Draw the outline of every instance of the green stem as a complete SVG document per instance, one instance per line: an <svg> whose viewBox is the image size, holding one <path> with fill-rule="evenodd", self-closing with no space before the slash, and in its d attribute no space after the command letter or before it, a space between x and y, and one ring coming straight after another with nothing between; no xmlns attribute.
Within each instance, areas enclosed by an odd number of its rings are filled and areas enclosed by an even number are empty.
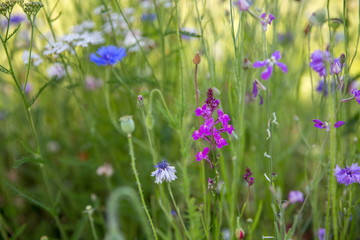
<svg viewBox="0 0 360 240"><path fill-rule="evenodd" d="M28 80L30 71L31 61L31 56L33 45L34 31L34 27L35 15L33 19L33 20L30 21L31 25L31 31L30 46L29 50L28 63L26 75L25 82L23 87L23 91L24 93L28 82Z"/></svg>
<svg viewBox="0 0 360 240"><path fill-rule="evenodd" d="M182 217L181 214L180 210L174 198L170 184L167 184L169 192L171 198L175 208L180 220L182 227L184 228L185 234L189 240L190 238L191 240L191 236L189 234L185 225Z"/></svg>
<svg viewBox="0 0 360 240"><path fill-rule="evenodd" d="M135 160L136 160L135 157L134 149L132 139L132 135L130 134L128 134L129 152L129 153L131 157L131 164L132 168L136 181L139 193L143 207L149 222L155 239L156 240L158 239L157 233L151 217L149 212L145 201L141 184L136 167Z"/></svg>

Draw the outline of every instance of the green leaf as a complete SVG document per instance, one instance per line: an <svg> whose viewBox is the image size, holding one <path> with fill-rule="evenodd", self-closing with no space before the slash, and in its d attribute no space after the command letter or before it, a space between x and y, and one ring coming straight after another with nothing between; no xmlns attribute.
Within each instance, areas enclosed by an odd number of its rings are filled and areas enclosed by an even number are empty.
<svg viewBox="0 0 360 240"><path fill-rule="evenodd" d="M15 162L13 166L15 168L17 168L26 163L43 163L45 162L41 159L36 157L25 157L15 160Z"/></svg>
<svg viewBox="0 0 360 240"><path fill-rule="evenodd" d="M23 190L21 190L14 186L14 185L7 181L5 181L5 183L9 188L22 197L27 200L41 208L45 210L51 214L55 213L53 212L51 208L44 203L34 197L30 196L31 195L27 193Z"/></svg>
<svg viewBox="0 0 360 240"><path fill-rule="evenodd" d="M12 36L13 38L13 36L19 29L21 25L20 23L15 29L7 38L6 40L5 38L5 42L7 42Z"/></svg>
<svg viewBox="0 0 360 240"><path fill-rule="evenodd" d="M11 74L11 72L7 69L1 65L0 66L0 71L6 74Z"/></svg>
<svg viewBox="0 0 360 240"><path fill-rule="evenodd" d="M28 106L29 108L33 105L44 90L53 83L57 80L57 77L53 77L53 78L42 86L39 90L34 97L32 97L30 101Z"/></svg>

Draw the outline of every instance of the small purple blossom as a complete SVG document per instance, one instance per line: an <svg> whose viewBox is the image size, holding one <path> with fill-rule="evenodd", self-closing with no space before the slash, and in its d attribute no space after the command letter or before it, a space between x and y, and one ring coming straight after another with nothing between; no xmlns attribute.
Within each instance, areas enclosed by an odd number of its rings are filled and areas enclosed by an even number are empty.
<svg viewBox="0 0 360 240"><path fill-rule="evenodd" d="M205 160L209 163L211 168L213 168L213 166L210 160L208 155L210 150L208 147L205 147L203 150L203 151L198 152L196 155L196 161L200 161Z"/></svg>
<svg viewBox="0 0 360 240"><path fill-rule="evenodd" d="M25 94L29 94L31 92L32 88L32 84L28 82L25 86L23 85L22 87Z"/></svg>
<svg viewBox="0 0 360 240"><path fill-rule="evenodd" d="M142 13L141 20L141 21L146 22L151 22L155 20L156 18L156 14L152 13L144 13L143 15Z"/></svg>
<svg viewBox="0 0 360 240"><path fill-rule="evenodd" d="M288 197L289 203L303 202L304 201L304 197L302 192L300 191L290 191Z"/></svg>
<svg viewBox="0 0 360 240"><path fill-rule="evenodd" d="M263 90L266 91L266 87L260 82L256 79L255 79L253 83L252 97L253 96L255 98L259 95L260 101L260 106L263 102L263 101L262 97L259 94L262 89Z"/></svg>
<svg viewBox="0 0 360 240"><path fill-rule="evenodd" d="M354 96L354 97L358 103L359 105L360 103L360 90L359 90L355 88L351 91L351 94L355 95Z"/></svg>
<svg viewBox="0 0 360 240"><path fill-rule="evenodd" d="M253 173L251 172L250 168L246 168L246 171L243 177L243 179L247 182L249 187L254 184L254 177L251 177Z"/></svg>
<svg viewBox="0 0 360 240"><path fill-rule="evenodd" d="M328 122L324 122L318 119L314 119L313 122L315 123L314 126L315 127L321 129L327 129L325 130L330 131L330 124ZM338 128L345 124L345 122L343 121L337 121L334 125L335 128Z"/></svg>
<svg viewBox="0 0 360 240"><path fill-rule="evenodd" d="M339 121L335 123L334 126L336 128L338 128L345 124L345 122L343 121Z"/></svg>
<svg viewBox="0 0 360 240"><path fill-rule="evenodd" d="M10 23L11 24L18 24L24 21L25 19L26 21L26 16L22 14L13 14L12 16L11 14Z"/></svg>
<svg viewBox="0 0 360 240"><path fill-rule="evenodd" d="M176 172L176 171L175 167L171 166L170 165L166 160L162 160L156 165L155 166L157 169L151 173L151 176L155 176L155 183L159 184L163 182L163 181L170 182L174 181L177 178L175 174Z"/></svg>
<svg viewBox="0 0 360 240"><path fill-rule="evenodd" d="M281 55L280 51L275 51L271 56L270 58L263 61L258 61L254 62L253 67L255 68L266 67L265 71L262 72L261 77L264 80L266 80L270 78L272 74L274 64L278 66L284 73L288 73L288 69L287 66L283 63L277 61L281 59Z"/></svg>
<svg viewBox="0 0 360 240"><path fill-rule="evenodd" d="M246 0L238 0L235 2L234 3L238 8L241 11L247 11L249 8L251 4Z"/></svg>
<svg viewBox="0 0 360 240"><path fill-rule="evenodd" d="M126 56L126 52L125 48L123 48L115 46L109 45L111 46L103 46L98 49L96 53L94 53L90 54L90 60L100 66L103 65L113 65L120 61Z"/></svg>
<svg viewBox="0 0 360 240"><path fill-rule="evenodd" d="M346 185L346 186L353 183L360 183L360 168L356 162L349 167L348 167L341 169L337 164L336 167L334 170L334 173L337 179L337 181L338 183Z"/></svg>
<svg viewBox="0 0 360 240"><path fill-rule="evenodd" d="M201 151L196 154L196 160L199 161L203 160L207 160L209 159L208 154L210 150L208 147L205 147L203 151L201 153Z"/></svg>
<svg viewBox="0 0 360 240"><path fill-rule="evenodd" d="M328 89L327 85L324 80L320 80L318 83L318 85L316 89L317 92L322 93L323 93L324 96L327 96L328 94Z"/></svg>
<svg viewBox="0 0 360 240"><path fill-rule="evenodd" d="M310 67L319 74L320 77L328 75L327 74L327 65L331 63L331 56L329 52L327 51L316 50L311 54L310 59L311 59L310 63Z"/></svg>
<svg viewBox="0 0 360 240"><path fill-rule="evenodd" d="M266 31L268 26L269 24L270 26L272 22L275 18L275 16L271 14L262 13L260 16L261 21L260 21L262 25L263 31Z"/></svg>
<svg viewBox="0 0 360 240"><path fill-rule="evenodd" d="M339 75L337 74L341 73L342 69L342 65L340 61L340 58L337 58L333 60L331 67L331 69L330 69L332 74L334 74Z"/></svg>
<svg viewBox="0 0 360 240"><path fill-rule="evenodd" d="M318 239L321 240L325 240L326 233L326 229L324 228L319 228L318 233Z"/></svg>

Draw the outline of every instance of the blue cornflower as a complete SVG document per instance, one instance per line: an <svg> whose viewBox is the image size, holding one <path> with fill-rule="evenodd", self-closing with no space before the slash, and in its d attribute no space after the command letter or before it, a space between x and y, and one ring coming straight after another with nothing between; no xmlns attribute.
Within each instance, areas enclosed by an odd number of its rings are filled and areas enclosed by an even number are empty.
<svg viewBox="0 0 360 240"><path fill-rule="evenodd" d="M111 46L104 46L99 48L96 53L94 53L90 54L90 60L98 65L113 65L122 60L126 55L126 49L110 45Z"/></svg>
<svg viewBox="0 0 360 240"><path fill-rule="evenodd" d="M164 181L171 182L175 180L177 178L175 174L176 172L176 171L175 167L171 166L170 165L166 160L163 160L156 165L155 166L157 169L151 173L151 176L155 176L155 183L159 184L163 182Z"/></svg>

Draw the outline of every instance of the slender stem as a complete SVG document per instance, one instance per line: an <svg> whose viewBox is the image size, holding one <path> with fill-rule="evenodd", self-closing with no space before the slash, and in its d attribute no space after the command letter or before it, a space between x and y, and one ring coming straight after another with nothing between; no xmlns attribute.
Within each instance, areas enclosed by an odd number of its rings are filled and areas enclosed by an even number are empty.
<svg viewBox="0 0 360 240"><path fill-rule="evenodd" d="M31 57L33 45L34 31L34 27L35 15L33 19L34 20L30 20L31 26L31 31L30 46L29 50L28 63L26 75L25 82L23 88L23 92L25 92L28 81L30 71L31 61Z"/></svg>
<svg viewBox="0 0 360 240"><path fill-rule="evenodd" d="M132 139L132 135L130 134L128 134L129 152L129 153L131 157L131 164L132 168L136 181L139 193L143 207L149 222L155 239L157 240L158 238L156 230L149 212L145 201L141 184L136 167L135 160L136 160L135 157L134 149Z"/></svg>
<svg viewBox="0 0 360 240"><path fill-rule="evenodd" d="M154 72L154 70L147 57L144 50L139 41L137 37L129 23L126 16L124 14L118 0L114 0L118 8L118 9L124 20L127 25L128 28L135 40L138 47L139 47L140 51L141 52L146 63L149 67L151 69L151 73L155 84L158 85L160 84Z"/></svg>
<svg viewBox="0 0 360 240"><path fill-rule="evenodd" d="M186 235L188 239L192 239L191 238L184 223L183 218L182 218L180 210L174 198L170 184L167 184L169 192L171 198L175 208L180 220L182 227L184 228L185 234Z"/></svg>

